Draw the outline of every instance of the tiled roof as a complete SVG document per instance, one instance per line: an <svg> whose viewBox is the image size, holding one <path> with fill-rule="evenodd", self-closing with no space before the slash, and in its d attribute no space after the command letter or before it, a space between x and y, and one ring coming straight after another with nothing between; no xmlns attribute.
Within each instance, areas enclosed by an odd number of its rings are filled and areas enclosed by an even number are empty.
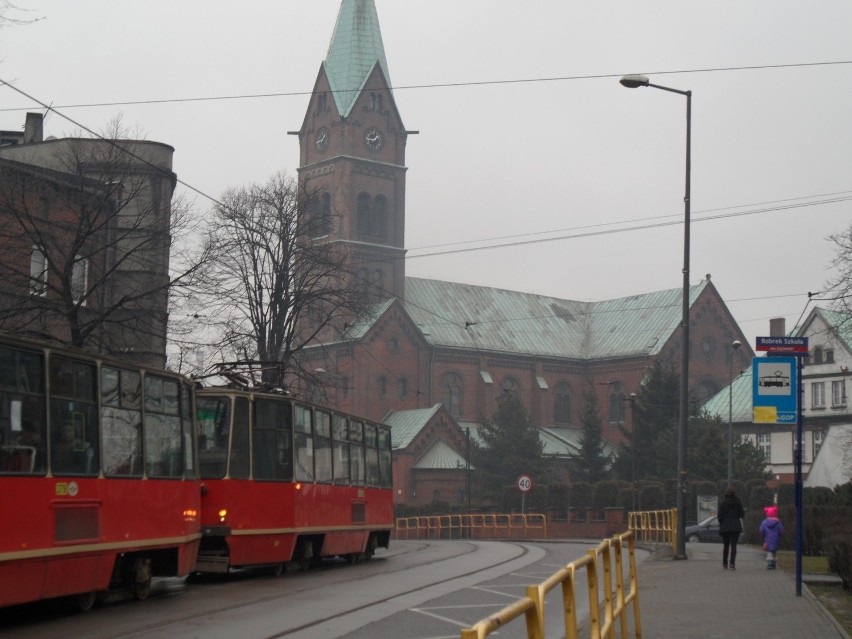
<svg viewBox="0 0 852 639"><path fill-rule="evenodd" d="M443 440L438 437L432 444L414 464L414 468L419 470L428 469L436 470L457 469L467 469L467 464L466 459L452 448Z"/></svg>
<svg viewBox="0 0 852 639"><path fill-rule="evenodd" d="M378 62L389 87L391 83L377 13L373 0L343 0L340 9L325 61L323 63L339 113L343 116L348 116L366 79Z"/></svg>
<svg viewBox="0 0 852 639"><path fill-rule="evenodd" d="M740 423L753 422L753 397L752 368L749 364L733 381L733 384L725 387L706 401L703 407L709 414L718 416L727 422L729 417L729 400L731 412L732 423Z"/></svg>
<svg viewBox="0 0 852 639"><path fill-rule="evenodd" d="M812 310L812 314L820 316L826 325L834 330L834 335L842 341L847 351L852 352L852 314L818 307ZM804 335L800 326L792 333L797 336ZM811 322L807 321L802 325L807 328Z"/></svg>
<svg viewBox="0 0 852 639"><path fill-rule="evenodd" d="M599 302L582 302L488 287L408 277L406 281L404 307L430 344L439 346L475 349L485 351L587 359L635 355L656 354L680 325L682 310L682 289L674 289ZM709 281L704 280L690 289L690 306L694 303L707 286Z"/></svg>
<svg viewBox="0 0 852 639"><path fill-rule="evenodd" d="M391 427L391 440L393 449L405 449L441 407L443 405L439 403L428 408L397 411L393 411L387 415L383 421Z"/></svg>

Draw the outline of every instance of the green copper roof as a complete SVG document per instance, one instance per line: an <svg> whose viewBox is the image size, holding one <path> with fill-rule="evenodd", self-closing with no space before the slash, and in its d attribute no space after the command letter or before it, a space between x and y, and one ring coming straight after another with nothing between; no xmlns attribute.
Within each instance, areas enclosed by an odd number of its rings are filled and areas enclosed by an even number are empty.
<svg viewBox="0 0 852 639"><path fill-rule="evenodd" d="M339 113L343 116L348 116L366 79L378 62L389 87L391 83L383 45L377 12L373 0L343 0L340 9L324 66Z"/></svg>

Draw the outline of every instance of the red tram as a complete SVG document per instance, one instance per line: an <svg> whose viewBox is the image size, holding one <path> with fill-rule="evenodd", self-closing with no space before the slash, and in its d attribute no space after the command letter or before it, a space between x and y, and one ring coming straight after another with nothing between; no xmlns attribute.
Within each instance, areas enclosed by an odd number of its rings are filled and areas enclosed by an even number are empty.
<svg viewBox="0 0 852 639"><path fill-rule="evenodd" d="M378 546L387 547L394 523L393 510L390 427L279 395L218 388L196 389L197 417L199 437L199 466L202 478L202 538L196 570L203 572L226 572L232 567L269 565L279 575L290 561L305 567L323 557L341 556L353 561L371 557Z"/></svg>
<svg viewBox="0 0 852 639"><path fill-rule="evenodd" d="M148 597L152 576L183 576L193 571L200 539L200 498L191 382L178 375L137 367L66 349L39 344L0 334L0 607L67 595L76 595L81 608L90 608L98 594L119 586L141 599Z"/></svg>

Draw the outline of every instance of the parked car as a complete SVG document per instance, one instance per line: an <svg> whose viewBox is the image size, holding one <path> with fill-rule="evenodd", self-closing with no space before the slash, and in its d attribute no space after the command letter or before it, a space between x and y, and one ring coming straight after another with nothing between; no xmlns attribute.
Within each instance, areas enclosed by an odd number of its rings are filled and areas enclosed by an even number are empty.
<svg viewBox="0 0 852 639"><path fill-rule="evenodd" d="M722 542L722 538L719 532L719 524L716 515L708 517L695 525L685 526L685 537L687 542ZM744 532L740 534L739 540L741 543L744 539Z"/></svg>

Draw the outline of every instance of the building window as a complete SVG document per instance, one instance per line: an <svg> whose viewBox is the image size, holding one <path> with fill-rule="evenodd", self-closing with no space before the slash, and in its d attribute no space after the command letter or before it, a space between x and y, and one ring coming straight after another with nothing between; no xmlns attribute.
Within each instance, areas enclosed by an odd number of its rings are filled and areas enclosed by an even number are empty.
<svg viewBox="0 0 852 639"><path fill-rule="evenodd" d="M824 382L814 382L811 384L812 400L812 408L825 408L825 386Z"/></svg>
<svg viewBox="0 0 852 639"><path fill-rule="evenodd" d="M387 378L383 376L380 376L377 381L379 393L380 398L385 399L387 392Z"/></svg>
<svg viewBox="0 0 852 639"><path fill-rule="evenodd" d="M47 292L48 260L44 251L38 246L34 245L32 248L30 270L30 291L32 295L45 296Z"/></svg>
<svg viewBox="0 0 852 639"><path fill-rule="evenodd" d="M398 395L400 399L404 399L407 395L408 391L407 386L407 379L403 377L398 380Z"/></svg>
<svg viewBox="0 0 852 639"><path fill-rule="evenodd" d="M613 382L609 384L610 390L609 403L610 423L623 423L625 419L625 396L620 382Z"/></svg>
<svg viewBox="0 0 852 639"><path fill-rule="evenodd" d="M503 380L502 387L504 396L507 397L512 396L520 400L520 384L514 377L508 377Z"/></svg>
<svg viewBox="0 0 852 639"><path fill-rule="evenodd" d="M823 364L823 351L822 347L818 346L814 348L813 359L813 364Z"/></svg>
<svg viewBox="0 0 852 639"><path fill-rule="evenodd" d="M463 388L462 379L460 375L456 373L450 373L444 377L441 387L442 402L446 409L455 417L461 417L462 396Z"/></svg>
<svg viewBox="0 0 852 639"><path fill-rule="evenodd" d="M825 363L834 363L834 353L833 349L825 349L824 354L825 359Z"/></svg>
<svg viewBox="0 0 852 639"><path fill-rule="evenodd" d="M844 390L844 380L835 380L831 382L832 388L832 406L836 407L845 406L846 400Z"/></svg>
<svg viewBox="0 0 852 639"><path fill-rule="evenodd" d="M85 299L87 292L88 260L78 256L75 261L72 268L71 288L72 298L75 303L79 303L83 307L86 303Z"/></svg>
<svg viewBox="0 0 852 639"><path fill-rule="evenodd" d="M566 382L559 382L554 389L554 423L559 424L569 424L571 420L571 403L570 388Z"/></svg>
<svg viewBox="0 0 852 639"><path fill-rule="evenodd" d="M824 441L825 435L825 431L819 430L814 430L813 433L813 458L815 459Z"/></svg>
<svg viewBox="0 0 852 639"><path fill-rule="evenodd" d="M390 338L387 343L387 348L389 353L395 355L399 353L399 341L394 338Z"/></svg>
<svg viewBox="0 0 852 639"><path fill-rule="evenodd" d="M308 209L309 210L308 229L309 235L314 238L323 237L329 235L331 228L331 197L328 192L311 196Z"/></svg>
<svg viewBox="0 0 852 639"><path fill-rule="evenodd" d="M771 433L758 433L757 436L757 447L763 454L767 463L771 463Z"/></svg>
<svg viewBox="0 0 852 639"><path fill-rule="evenodd" d="M363 238L384 239L387 237L388 215L389 208L387 198L381 194L372 199L369 194L363 192L358 195L357 202L357 227L359 236Z"/></svg>
<svg viewBox="0 0 852 639"><path fill-rule="evenodd" d="M327 111L327 93L323 92L318 94L317 99L317 112L321 113Z"/></svg>

